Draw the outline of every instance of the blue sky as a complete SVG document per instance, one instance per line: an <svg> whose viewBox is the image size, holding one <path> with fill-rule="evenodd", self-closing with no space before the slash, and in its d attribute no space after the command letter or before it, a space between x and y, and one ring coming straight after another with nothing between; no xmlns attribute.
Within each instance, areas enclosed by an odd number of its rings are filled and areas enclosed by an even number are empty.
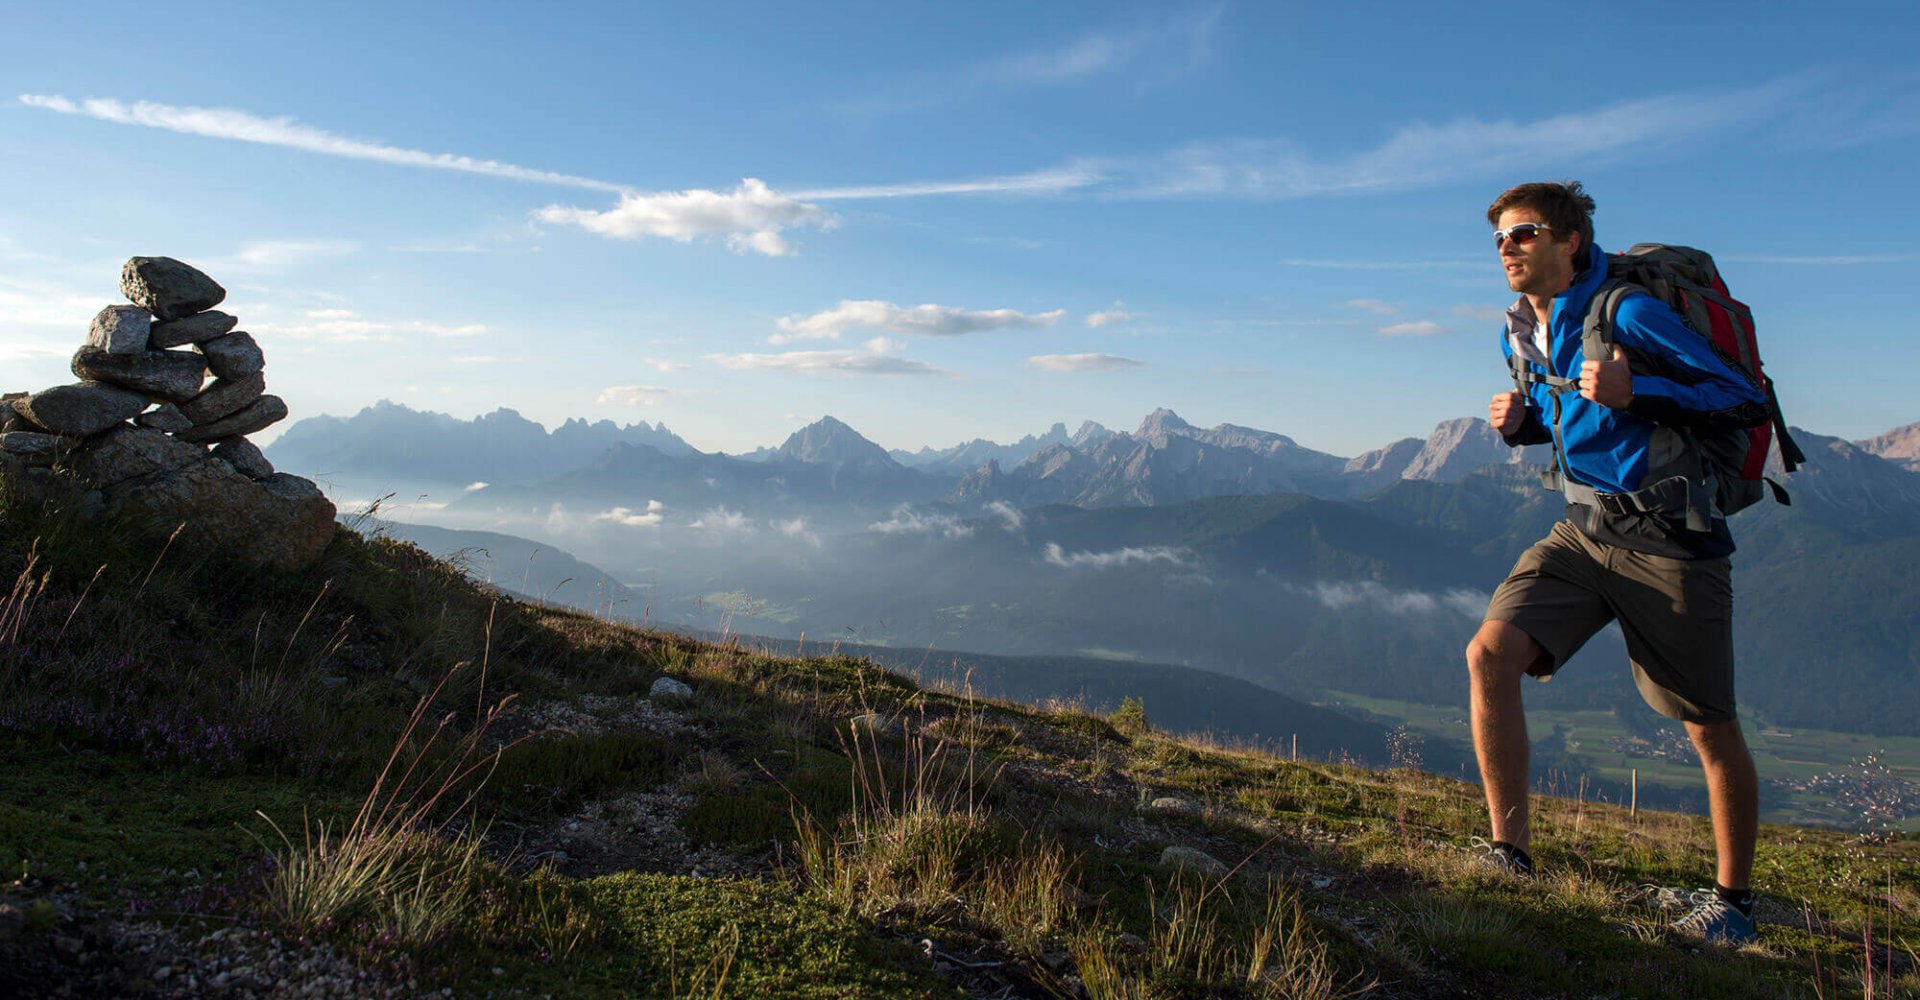
<svg viewBox="0 0 1920 1000"><path fill-rule="evenodd" d="M889 4L648 4L170 5L0 5L0 389L39 388L70 379L65 362L131 254L171 255L199 264L231 290L227 306L267 349L269 385L300 415L349 413L382 398L466 417L507 405L550 425L570 416L662 422L701 449L750 450L830 413L887 447L945 446L977 435L1006 440L1085 418L1128 429L1153 407L1170 406L1193 423L1256 425L1347 456L1483 408L1504 382L1494 333L1506 293L1482 213L1501 188L1528 179L1579 177L1597 197L1597 242L1613 250L1644 239L1707 247L1760 320L1765 355L1793 423L1856 439L1919 419L1915 162L1920 161L1920 15L1912 5L1435 5L1431 4Z"/></svg>

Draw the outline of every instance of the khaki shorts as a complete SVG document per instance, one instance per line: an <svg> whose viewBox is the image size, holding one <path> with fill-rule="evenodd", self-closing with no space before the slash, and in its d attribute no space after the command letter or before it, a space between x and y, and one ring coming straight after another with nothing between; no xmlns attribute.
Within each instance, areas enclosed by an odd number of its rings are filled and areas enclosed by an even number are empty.
<svg viewBox="0 0 1920 1000"><path fill-rule="evenodd" d="M1548 660L1527 672L1546 680L1611 619L1620 621L1637 686L1648 704L1666 717L1709 724L1734 719L1731 569L1728 559L1683 560L1646 554L1595 542L1569 522L1561 520L1545 538L1522 554L1491 600L1486 620L1509 622L1527 633L1547 651Z"/></svg>

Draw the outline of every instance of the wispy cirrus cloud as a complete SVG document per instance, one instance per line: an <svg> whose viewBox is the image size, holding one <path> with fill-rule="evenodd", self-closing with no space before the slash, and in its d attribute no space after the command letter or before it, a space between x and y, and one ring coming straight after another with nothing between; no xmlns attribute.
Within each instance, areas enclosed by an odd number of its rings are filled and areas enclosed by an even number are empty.
<svg viewBox="0 0 1920 1000"><path fill-rule="evenodd" d="M997 329L1048 327L1066 314L1060 309L1030 314L1011 309L971 310L950 306L928 304L906 307L882 300L843 300L834 308L811 314L782 317L777 322L781 332L772 336L769 341L776 344L805 339L835 339L848 330L863 329L931 337L950 337Z"/></svg>
<svg viewBox="0 0 1920 1000"><path fill-rule="evenodd" d="M646 406L656 406L662 398L672 394L672 390L652 385L622 385L607 387L601 390L596 399L597 405Z"/></svg>
<svg viewBox="0 0 1920 1000"><path fill-rule="evenodd" d="M1429 320L1422 320L1393 324L1379 328L1376 332L1382 336L1397 337L1427 337L1444 335L1449 332L1447 327L1440 323Z"/></svg>
<svg viewBox="0 0 1920 1000"><path fill-rule="evenodd" d="M1107 178L1090 164L1076 164L1017 174L953 180L916 181L885 184L857 185L805 189L792 192L794 198L816 201L986 194L1046 195L1064 193L1097 185Z"/></svg>
<svg viewBox="0 0 1920 1000"><path fill-rule="evenodd" d="M343 343L399 340L405 335L423 335L441 338L465 338L485 335L490 329L484 324L452 324L419 320L392 320L365 318L347 309L323 309L308 311L304 320L290 323L258 322L252 325L256 331L273 336L304 340L324 340Z"/></svg>
<svg viewBox="0 0 1920 1000"><path fill-rule="evenodd" d="M327 130L302 124L288 116L266 117L235 109L169 105L147 101L125 102L112 98L69 99L62 95L19 95L19 101L27 106L121 124L155 128L186 134L296 149L312 153L405 166L479 174L513 180L569 186L612 192L625 192L630 188L604 181L455 154L434 153L344 136Z"/></svg>
<svg viewBox="0 0 1920 1000"><path fill-rule="evenodd" d="M1033 356L1026 359L1026 365L1043 371L1065 373L1088 372L1106 372L1144 366L1145 362L1110 354L1094 353L1046 355Z"/></svg>
<svg viewBox="0 0 1920 1000"><path fill-rule="evenodd" d="M1396 315L1401 311L1401 307L1393 303L1375 299L1353 299L1345 303L1350 307L1378 315L1389 316Z"/></svg>
<svg viewBox="0 0 1920 1000"><path fill-rule="evenodd" d="M893 535L938 535L952 540L972 536L973 528L951 514L915 511L910 504L902 504L894 509L887 520L868 524L869 530L882 534Z"/></svg>
<svg viewBox="0 0 1920 1000"><path fill-rule="evenodd" d="M868 340L864 350L795 351L780 353L713 354L705 356L726 369L740 371L779 371L806 374L878 375L885 376L944 374L943 370L927 363L899 357L900 343L884 337Z"/></svg>

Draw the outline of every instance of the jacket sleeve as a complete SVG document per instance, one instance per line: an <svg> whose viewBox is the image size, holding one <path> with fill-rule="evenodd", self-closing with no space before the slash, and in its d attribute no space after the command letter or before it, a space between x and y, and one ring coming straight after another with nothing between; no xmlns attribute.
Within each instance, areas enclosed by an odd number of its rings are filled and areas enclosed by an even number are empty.
<svg viewBox="0 0 1920 1000"><path fill-rule="evenodd" d="M1503 442L1511 448L1552 442L1552 435L1542 417L1542 411L1527 394L1526 399L1525 415L1519 428L1513 435L1503 435ZM1510 370L1513 360L1513 351L1508 337L1503 329L1500 341L1502 345L1503 357Z"/></svg>
<svg viewBox="0 0 1920 1000"><path fill-rule="evenodd" d="M1669 306L1651 296L1635 295L1622 300L1615 322L1614 339L1634 359L1633 398L1626 412L1663 424L1681 427L1721 428L1758 426L1769 419L1764 392L1745 373L1722 358L1705 338L1693 332Z"/></svg>

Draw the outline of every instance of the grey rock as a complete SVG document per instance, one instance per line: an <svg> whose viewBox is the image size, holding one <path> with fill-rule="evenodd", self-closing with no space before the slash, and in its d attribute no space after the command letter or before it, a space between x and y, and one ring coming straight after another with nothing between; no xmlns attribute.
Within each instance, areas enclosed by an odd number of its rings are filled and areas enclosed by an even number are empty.
<svg viewBox="0 0 1920 1000"><path fill-rule="evenodd" d="M278 396L264 395L238 412L210 423L198 425L178 435L181 440L192 442L210 441L253 433L285 418L289 411L284 401Z"/></svg>
<svg viewBox="0 0 1920 1000"><path fill-rule="evenodd" d="M684 700L693 698L693 690L686 684L670 677L663 676L656 679L651 686L649 692L649 698L656 699L664 698Z"/></svg>
<svg viewBox="0 0 1920 1000"><path fill-rule="evenodd" d="M155 318L165 321L181 319L212 308L224 300L226 291L204 273L175 259L167 257L133 257L126 262L121 273L121 292L132 302L149 310Z"/></svg>
<svg viewBox="0 0 1920 1000"><path fill-rule="evenodd" d="M1153 799L1150 805L1150 810L1183 814L1196 813L1200 811L1194 804L1188 800L1174 796L1164 796Z"/></svg>
<svg viewBox="0 0 1920 1000"><path fill-rule="evenodd" d="M179 410L196 425L207 424L238 412L261 397L265 389L264 377L260 372L240 379L218 379L208 386L196 397L180 405Z"/></svg>
<svg viewBox="0 0 1920 1000"><path fill-rule="evenodd" d="M1164 849L1159 860L1160 864L1195 873L1208 878L1218 879L1226 876L1230 869L1223 862L1200 850L1179 845L1171 845Z"/></svg>
<svg viewBox="0 0 1920 1000"><path fill-rule="evenodd" d="M153 324L149 347L159 349L179 347L215 339L228 334L237 324L237 318L225 312L210 310L182 318Z"/></svg>
<svg viewBox="0 0 1920 1000"><path fill-rule="evenodd" d="M127 354L144 352L149 349L152 316L147 310L136 306L111 305L102 309L91 321L86 344L114 354Z"/></svg>
<svg viewBox="0 0 1920 1000"><path fill-rule="evenodd" d="M218 378L237 379L262 372L264 365L264 353L252 337L244 331L238 331L195 345L195 350L205 356L207 367Z"/></svg>
<svg viewBox="0 0 1920 1000"><path fill-rule="evenodd" d="M191 428L194 424L175 404L167 403L139 415L134 421L137 425L169 433L177 433Z"/></svg>
<svg viewBox="0 0 1920 1000"><path fill-rule="evenodd" d="M44 429L33 422L29 417L25 409L28 393L16 393L0 398L0 433L18 431L44 431Z"/></svg>
<svg viewBox="0 0 1920 1000"><path fill-rule="evenodd" d="M294 572L312 564L334 535L335 506L309 481L280 473L257 484L221 462L205 461L123 482L104 491L107 510L125 515L129 523L160 539L181 528L176 546L205 559L230 559Z"/></svg>
<svg viewBox="0 0 1920 1000"><path fill-rule="evenodd" d="M195 445L184 443L157 429L123 426L111 430L92 440L75 454L72 463L75 473L88 485L95 488L106 488L134 478L185 467L206 461L206 452Z"/></svg>
<svg viewBox="0 0 1920 1000"><path fill-rule="evenodd" d="M28 398L24 414L33 423L51 432L83 437L99 433L135 416L147 407L147 398L141 394L103 383L89 381L47 389Z"/></svg>
<svg viewBox="0 0 1920 1000"><path fill-rule="evenodd" d="M199 394L207 371L206 359L192 351L145 351L134 353L112 353L88 344L80 348L73 358L71 368L75 375L83 379L106 382L149 396L173 402L184 402Z"/></svg>
<svg viewBox="0 0 1920 1000"><path fill-rule="evenodd" d="M211 449L211 456L225 461L237 471L251 479L262 480L275 475L274 468L258 447L243 437L232 437L217 442Z"/></svg>
<svg viewBox="0 0 1920 1000"><path fill-rule="evenodd" d="M36 458L42 456L61 456L80 443L79 439L52 434L24 431L15 431L0 434L0 449L22 458Z"/></svg>

